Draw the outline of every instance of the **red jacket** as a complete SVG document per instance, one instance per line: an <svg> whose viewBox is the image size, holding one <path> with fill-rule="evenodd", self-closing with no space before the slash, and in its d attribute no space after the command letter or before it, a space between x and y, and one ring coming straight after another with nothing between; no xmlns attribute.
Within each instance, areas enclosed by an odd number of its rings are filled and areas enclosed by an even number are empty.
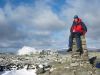
<svg viewBox="0 0 100 75"><path fill-rule="evenodd" d="M81 20L79 17L78 22L73 21L73 24L70 31L73 32L78 32L83 34L88 31L87 30L87 29L85 25Z"/></svg>

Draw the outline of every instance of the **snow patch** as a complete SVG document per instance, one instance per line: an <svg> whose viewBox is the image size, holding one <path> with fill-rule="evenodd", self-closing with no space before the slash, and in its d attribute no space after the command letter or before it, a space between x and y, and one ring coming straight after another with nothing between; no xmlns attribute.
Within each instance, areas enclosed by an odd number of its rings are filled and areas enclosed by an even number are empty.
<svg viewBox="0 0 100 75"><path fill-rule="evenodd" d="M34 53L40 52L34 48L26 46L22 47L22 48L18 50L17 55L22 55Z"/></svg>
<svg viewBox="0 0 100 75"><path fill-rule="evenodd" d="M32 70L20 69L22 70L17 70L7 71L1 75L37 75L35 71L36 70Z"/></svg>

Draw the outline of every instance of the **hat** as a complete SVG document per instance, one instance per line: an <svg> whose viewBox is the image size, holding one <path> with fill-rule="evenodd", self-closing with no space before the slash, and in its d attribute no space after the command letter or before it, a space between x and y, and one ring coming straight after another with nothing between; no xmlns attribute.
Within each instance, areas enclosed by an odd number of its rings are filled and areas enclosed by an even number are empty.
<svg viewBox="0 0 100 75"><path fill-rule="evenodd" d="M76 15L75 14L74 19L78 18L78 15Z"/></svg>

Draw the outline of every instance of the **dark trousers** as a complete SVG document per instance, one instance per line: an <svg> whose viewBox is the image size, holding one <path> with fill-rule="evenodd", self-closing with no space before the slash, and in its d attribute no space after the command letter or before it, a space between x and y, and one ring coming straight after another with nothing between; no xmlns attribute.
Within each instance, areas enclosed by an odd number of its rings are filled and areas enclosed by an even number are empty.
<svg viewBox="0 0 100 75"><path fill-rule="evenodd" d="M82 48L81 39L80 35L81 37L81 33L71 33L69 37L69 48L72 48L73 42L73 38L76 38L77 47L78 49Z"/></svg>

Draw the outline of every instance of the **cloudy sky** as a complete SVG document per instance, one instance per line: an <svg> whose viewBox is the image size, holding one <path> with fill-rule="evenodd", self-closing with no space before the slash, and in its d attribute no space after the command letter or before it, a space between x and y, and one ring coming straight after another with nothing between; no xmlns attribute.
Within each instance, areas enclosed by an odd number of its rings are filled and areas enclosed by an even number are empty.
<svg viewBox="0 0 100 75"><path fill-rule="evenodd" d="M86 35L86 37L88 48L100 48L100 8L100 0L0 0L0 47L3 48L20 48L24 46L30 46L36 48L52 48L56 49L63 48L67 48L68 46L69 31L71 24L72 26L73 17L76 13L81 19L82 17L83 22L87 25L88 31Z"/></svg>

